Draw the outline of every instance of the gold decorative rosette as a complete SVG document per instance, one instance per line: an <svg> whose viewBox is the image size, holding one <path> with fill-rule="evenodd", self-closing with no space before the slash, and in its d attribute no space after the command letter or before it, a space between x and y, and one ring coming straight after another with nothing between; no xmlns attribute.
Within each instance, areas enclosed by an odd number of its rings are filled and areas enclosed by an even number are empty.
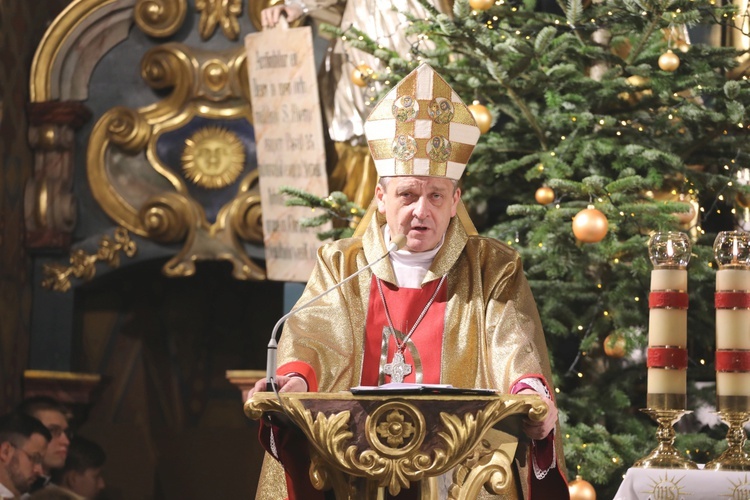
<svg viewBox="0 0 750 500"><path fill-rule="evenodd" d="M519 433L502 434L504 443L490 441L489 434L504 423L513 422L524 416L539 420L547 413L546 405L537 396L412 396L407 399L378 396L354 396L344 393L283 393L283 406L273 393L257 393L245 404L245 412L250 419L260 419L263 415L283 412L298 426L308 439L311 455L310 475L314 487L320 490L333 488L339 498L351 498L352 477L363 478L364 483L353 498L377 498L377 488L386 488L392 496L413 483L427 481L454 469L454 482L450 489L451 499L475 499L481 489L488 488L496 494L515 493L511 465Z"/></svg>

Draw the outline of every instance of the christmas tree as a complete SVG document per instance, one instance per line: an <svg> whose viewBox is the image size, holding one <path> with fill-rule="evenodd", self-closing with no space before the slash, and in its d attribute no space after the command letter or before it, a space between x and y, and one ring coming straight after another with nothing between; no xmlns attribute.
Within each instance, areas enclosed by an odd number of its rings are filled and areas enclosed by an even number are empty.
<svg viewBox="0 0 750 500"><path fill-rule="evenodd" d="M429 2L421 2L430 13L425 19L410 17L406 33L415 39L410 55L389 52L355 26L328 29L356 47L380 57L383 68L373 68L365 84L387 89L423 61L433 66L471 107L484 133L474 152L463 183L463 198L481 231L514 247L521 253L546 332L565 437L565 453L570 479L578 473L595 485L600 498L612 498L627 468L655 446L655 424L638 410L646 406L646 369L644 356L647 340L650 271L647 241L656 230L689 232L693 245L690 274L688 409L714 404L713 387L698 389L694 382L713 382L714 319L713 296L715 279L712 246L717 231L735 229L739 209L747 210L749 188L737 179L747 174L750 89L740 64L745 53L735 48L690 40L690 34L718 29L723 33L741 33L739 26L747 14L713 0L571 0L550 5L528 0L456 0L451 15L439 13ZM692 461L707 462L724 448L725 426L707 427L694 415L681 421L676 444ZM352 208L339 198L334 207ZM327 208L325 200L317 200L316 206Z"/></svg>

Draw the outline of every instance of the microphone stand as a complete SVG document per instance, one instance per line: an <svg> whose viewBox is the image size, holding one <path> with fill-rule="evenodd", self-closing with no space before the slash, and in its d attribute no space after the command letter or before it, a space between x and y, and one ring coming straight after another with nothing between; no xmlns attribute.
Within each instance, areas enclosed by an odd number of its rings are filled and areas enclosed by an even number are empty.
<svg viewBox="0 0 750 500"><path fill-rule="evenodd" d="M279 328L289 317L306 308L329 293L337 289L357 276L389 256L391 252L402 248L406 243L406 235L400 234L392 239L385 254L384 254L376 260L355 272L342 281L320 294L314 297L298 307L294 308L289 312L281 317L273 328L272 333L267 352L267 363L266 384L268 389L269 384L272 391L278 396L278 391L276 385L277 351L278 346L277 341L277 333Z"/></svg>

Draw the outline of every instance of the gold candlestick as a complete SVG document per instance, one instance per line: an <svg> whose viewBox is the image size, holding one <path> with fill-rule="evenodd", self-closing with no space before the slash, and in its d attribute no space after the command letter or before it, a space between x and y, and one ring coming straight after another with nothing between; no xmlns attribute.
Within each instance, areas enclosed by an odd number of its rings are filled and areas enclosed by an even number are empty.
<svg viewBox="0 0 750 500"><path fill-rule="evenodd" d="M691 413L691 411L675 409L662 409L646 408L640 410L649 415L658 425L656 436L659 443L657 447L646 456L635 462L634 467L643 468L688 469L698 469L697 465L690 460L681 456L679 452L674 446L675 432L673 426L684 414Z"/></svg>
<svg viewBox="0 0 750 500"><path fill-rule="evenodd" d="M716 382L718 414L729 427L726 438L728 449L718 457L706 464L705 468L711 470L738 471L750 471L750 456L743 450L746 439L744 424L750 420L750 393L747 384L750 362L746 336L741 326L745 320L745 312L749 309L747 301L749 291L748 280L750 276L750 234L742 231L723 231L718 234L714 244L714 255L719 265L715 301L717 312L716 349Z"/></svg>
<svg viewBox="0 0 750 500"><path fill-rule="evenodd" d="M735 471L746 471L750 470L750 455L744 451L744 445L746 438L744 428L744 424L750 420L750 412L721 411L717 412L729 427L726 438L728 447L720 456L706 464L705 469L712 470Z"/></svg>
<svg viewBox="0 0 750 500"><path fill-rule="evenodd" d="M676 232L654 233L648 242L649 256L654 268L652 275L649 300L649 337L647 367L647 408L641 410L652 418L658 425L656 436L659 444L652 452L637 461L633 466L641 468L698 469L695 463L683 457L674 446L675 432L673 425L685 414L691 412L686 409L687 335L687 310L688 304L686 268L691 257L691 244L687 234Z"/></svg>
<svg viewBox="0 0 750 500"><path fill-rule="evenodd" d="M729 427L726 438L728 447L720 456L706 464L705 469L712 470L735 471L746 471L750 470L750 455L744 451L744 445L746 440L746 436L744 426L750 419L750 412L745 409L739 409L740 407L747 408L747 403L749 398L743 397L719 397L720 407L733 407L735 408L720 410L717 412L722 419ZM745 404L738 404L738 400Z"/></svg>

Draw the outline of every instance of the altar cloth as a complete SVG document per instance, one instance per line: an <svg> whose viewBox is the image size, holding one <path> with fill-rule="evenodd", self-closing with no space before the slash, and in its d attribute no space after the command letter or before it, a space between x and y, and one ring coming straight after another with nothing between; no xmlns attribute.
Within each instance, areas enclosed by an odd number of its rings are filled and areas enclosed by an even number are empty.
<svg viewBox="0 0 750 500"><path fill-rule="evenodd" d="M734 499L739 500L750 499L750 471L731 471L695 470L643 468L629 468L613 500L705 500Z"/></svg>

